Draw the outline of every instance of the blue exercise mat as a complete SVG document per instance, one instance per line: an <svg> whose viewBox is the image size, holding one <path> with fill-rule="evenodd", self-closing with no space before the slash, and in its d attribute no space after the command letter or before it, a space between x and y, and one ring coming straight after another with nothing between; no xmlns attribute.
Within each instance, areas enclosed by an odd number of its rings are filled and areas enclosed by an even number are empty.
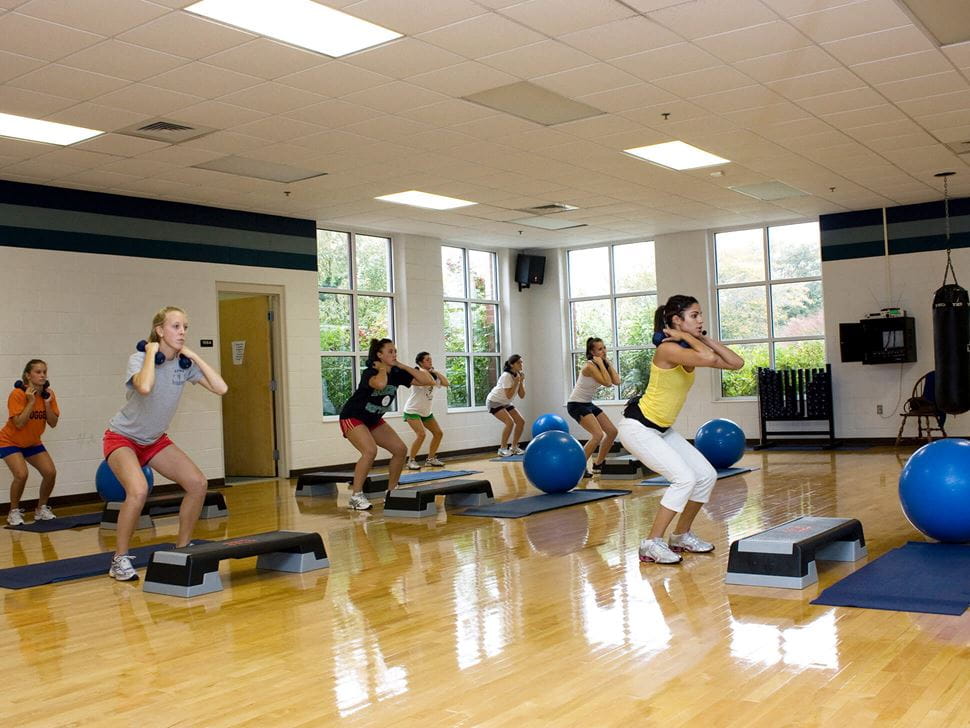
<svg viewBox="0 0 970 728"><path fill-rule="evenodd" d="M892 550L826 589L811 603L817 605L843 606L952 615L962 615L970 603L970 546L953 544L909 542L905 546Z"/></svg>
<svg viewBox="0 0 970 728"><path fill-rule="evenodd" d="M588 490L575 490L564 493L554 494L545 494L491 504L491 505L469 508L456 514L463 516L474 516L504 518L518 518L536 513L607 498L630 494L630 490L616 489L592 489Z"/></svg>
<svg viewBox="0 0 970 728"><path fill-rule="evenodd" d="M0 570L0 587L11 589L19 589L99 575L106 576L113 556L112 551L96 554L10 568ZM176 548L174 543L163 543L134 548L129 551L134 568L142 568L147 566L151 554L159 550L168 550Z"/></svg>
<svg viewBox="0 0 970 728"><path fill-rule="evenodd" d="M751 472L758 469L754 467L731 467L717 470L717 479L725 478L744 473ZM640 481L638 485L657 486L663 486L670 485L670 482L662 476L656 476L656 477Z"/></svg>
<svg viewBox="0 0 970 728"><path fill-rule="evenodd" d="M74 516L59 517L52 520L42 521L35 521L31 523L26 523L19 526L6 526L7 529L14 530L32 532L50 532L91 526L100 524L102 519L102 514L99 512L95 513L85 514Z"/></svg>
<svg viewBox="0 0 970 728"><path fill-rule="evenodd" d="M402 475L399 480L399 484L411 484L420 483L480 473L483 471L471 470L438 470L434 471L424 472Z"/></svg>
<svg viewBox="0 0 970 728"><path fill-rule="evenodd" d="M489 462L520 462L524 460L524 455L511 455L509 456L492 458Z"/></svg>

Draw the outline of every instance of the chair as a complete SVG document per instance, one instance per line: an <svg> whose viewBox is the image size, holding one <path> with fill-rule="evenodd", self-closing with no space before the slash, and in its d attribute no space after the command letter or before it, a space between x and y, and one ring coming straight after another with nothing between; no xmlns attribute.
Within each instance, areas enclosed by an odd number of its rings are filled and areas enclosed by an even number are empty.
<svg viewBox="0 0 970 728"><path fill-rule="evenodd" d="M935 372L931 371L919 379L914 385L911 396L903 406L903 410L900 414L902 419L895 443L896 448L900 444L906 424L909 418L916 418L918 431L917 436L920 440L925 437L927 442L933 441L933 432L938 432L946 439L947 434L944 428L946 414L937 408L935 400ZM937 427L932 427L934 419Z"/></svg>

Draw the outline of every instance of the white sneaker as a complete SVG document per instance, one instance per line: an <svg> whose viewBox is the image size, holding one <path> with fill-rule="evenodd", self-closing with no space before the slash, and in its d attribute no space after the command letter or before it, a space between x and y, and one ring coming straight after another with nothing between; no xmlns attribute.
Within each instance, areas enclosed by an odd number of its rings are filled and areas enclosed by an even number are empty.
<svg viewBox="0 0 970 728"><path fill-rule="evenodd" d="M43 521L54 520L56 517L49 506L46 504L37 508L34 513L34 517L35 521Z"/></svg>
<svg viewBox="0 0 970 728"><path fill-rule="evenodd" d="M362 492L357 493L352 493L349 500L349 508L352 510L368 510L372 508L372 504Z"/></svg>
<svg viewBox="0 0 970 728"><path fill-rule="evenodd" d="M433 467L440 467L445 465L445 463L436 457L432 456L428 456L425 461L425 465Z"/></svg>
<svg viewBox="0 0 970 728"><path fill-rule="evenodd" d="M407 468L410 470L421 470L421 465L414 459L409 459L407 463Z"/></svg>
<svg viewBox="0 0 970 728"><path fill-rule="evenodd" d="M11 508L8 513L7 520L8 525L15 526L24 525L24 510L20 508Z"/></svg>
<svg viewBox="0 0 970 728"><path fill-rule="evenodd" d="M498 457L508 457L512 455L511 449L502 447L498 449Z"/></svg>
<svg viewBox="0 0 970 728"><path fill-rule="evenodd" d="M128 581L138 579L138 574L132 565L130 555L126 554L125 555L115 556L112 559L109 574L110 577L120 581Z"/></svg>
<svg viewBox="0 0 970 728"><path fill-rule="evenodd" d="M669 545L672 551L679 552L706 553L714 550L714 545L701 539L690 531L682 534L672 534L669 541Z"/></svg>
<svg viewBox="0 0 970 728"><path fill-rule="evenodd" d="M672 564L682 562L682 558L673 552L661 538L652 539L646 538L640 542L639 549L639 558L641 562L652 562L664 564Z"/></svg>
<svg viewBox="0 0 970 728"><path fill-rule="evenodd" d="M511 454L514 455L524 455L525 451L525 450L517 446L511 448Z"/></svg>

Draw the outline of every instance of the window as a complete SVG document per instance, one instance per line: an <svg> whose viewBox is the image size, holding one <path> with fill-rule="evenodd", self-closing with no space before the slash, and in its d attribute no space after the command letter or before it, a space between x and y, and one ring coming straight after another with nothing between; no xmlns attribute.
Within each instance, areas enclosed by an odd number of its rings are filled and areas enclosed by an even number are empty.
<svg viewBox="0 0 970 728"><path fill-rule="evenodd" d="M318 287L321 373L323 389L322 413L326 416L337 415L356 387L365 362L371 338L394 338L394 305L391 242L388 238L325 230L317 230Z"/></svg>
<svg viewBox="0 0 970 728"><path fill-rule="evenodd" d="M590 337L603 338L609 360L614 364L621 379L620 386L600 387L596 398L603 400L625 399L645 390L653 354L653 318L657 305L655 257L653 240L590 248L570 250L567 256L571 353L575 380L585 363L586 338Z"/></svg>
<svg viewBox="0 0 970 728"><path fill-rule="evenodd" d="M745 367L738 371L721 371L721 397L757 396L756 367L789 368L824 367L825 358L819 226L814 222L715 233L714 240L716 303L718 315L719 338L745 358Z"/></svg>
<svg viewBox="0 0 970 728"><path fill-rule="evenodd" d="M446 375L450 383L448 390L448 405L453 408L484 406L487 394L495 386L501 366L500 359L499 295L497 284L497 256L491 252L444 246L441 250L442 271L444 294L444 332L446 363Z"/></svg>

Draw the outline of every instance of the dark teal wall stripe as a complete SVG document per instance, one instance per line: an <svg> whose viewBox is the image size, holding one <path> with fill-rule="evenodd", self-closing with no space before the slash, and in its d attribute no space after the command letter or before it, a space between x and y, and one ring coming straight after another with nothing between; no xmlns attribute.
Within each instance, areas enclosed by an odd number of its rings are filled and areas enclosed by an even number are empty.
<svg viewBox="0 0 970 728"><path fill-rule="evenodd" d="M215 263L299 270L315 271L317 266L316 254L311 255L193 243L185 243L159 240L24 228L9 226L0 226L0 245L15 247L160 259Z"/></svg>
<svg viewBox="0 0 970 728"><path fill-rule="evenodd" d="M316 231L315 221L257 213L229 210L206 206L31 184L0 180L0 202L11 204L114 215L172 222L179 222L302 237L315 239Z"/></svg>
<svg viewBox="0 0 970 728"><path fill-rule="evenodd" d="M924 203L886 208L886 217L889 254L900 254L933 251L954 248L970 247L970 198L958 198L949 202L950 222L950 239L945 238L946 224L943 201ZM824 261L883 256L885 251L882 209L869 210L820 216L821 254Z"/></svg>

